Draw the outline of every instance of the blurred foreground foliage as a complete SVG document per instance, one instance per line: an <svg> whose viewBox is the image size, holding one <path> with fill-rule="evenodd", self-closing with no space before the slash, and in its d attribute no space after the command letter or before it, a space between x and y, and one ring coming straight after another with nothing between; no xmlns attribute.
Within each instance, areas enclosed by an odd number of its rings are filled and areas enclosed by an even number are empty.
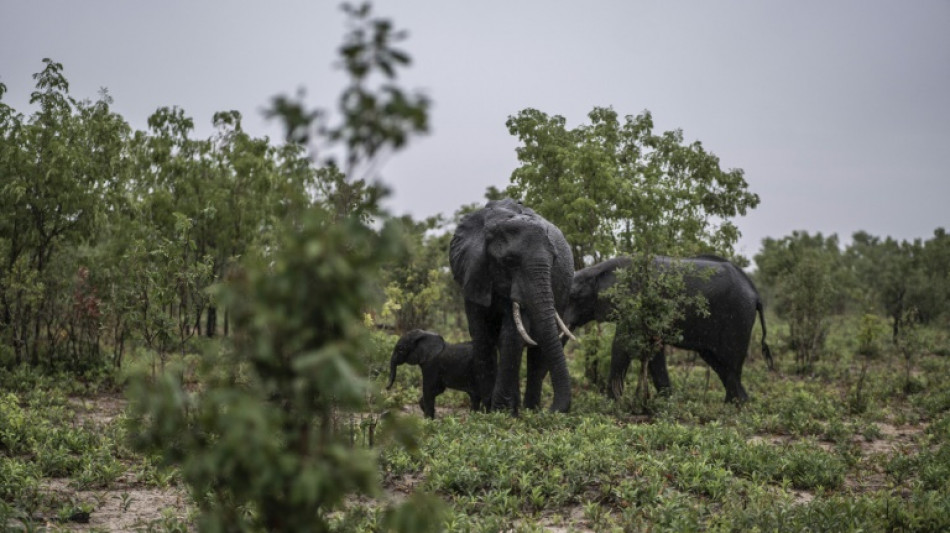
<svg viewBox="0 0 950 533"><path fill-rule="evenodd" d="M370 338L361 314L373 295L373 282L381 265L402 250L392 223L375 232L353 218L333 223L331 214L314 211L279 239L279 251L266 263L245 266L217 296L233 312L236 331L233 348L205 356L209 377L198 392L190 392L170 374L149 390L133 389L131 396L137 399L134 416L140 423L133 432L137 448L160 455L164 464L178 467L202 513L198 523L202 530L330 531L329 512L340 509L347 495L381 496L375 449L351 443L345 425L346 415L366 408L365 399L371 391L362 360ZM395 506L385 514L386 528L404 522L417 532L433 520L432 506L420 495L407 505ZM417 446L406 420L393 411L379 418L379 439L394 435L400 444L412 450Z"/></svg>

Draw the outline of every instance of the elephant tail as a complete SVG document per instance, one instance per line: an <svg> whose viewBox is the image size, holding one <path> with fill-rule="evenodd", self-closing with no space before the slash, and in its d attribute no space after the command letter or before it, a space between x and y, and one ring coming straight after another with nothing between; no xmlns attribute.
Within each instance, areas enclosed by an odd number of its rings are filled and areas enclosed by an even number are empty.
<svg viewBox="0 0 950 533"><path fill-rule="evenodd" d="M756 303L756 308L762 327L762 332L761 347L763 355L765 358L770 371L774 371L774 363L770 348L769 347L766 342L766 324L764 316L763 307L761 300L757 298Z"/></svg>

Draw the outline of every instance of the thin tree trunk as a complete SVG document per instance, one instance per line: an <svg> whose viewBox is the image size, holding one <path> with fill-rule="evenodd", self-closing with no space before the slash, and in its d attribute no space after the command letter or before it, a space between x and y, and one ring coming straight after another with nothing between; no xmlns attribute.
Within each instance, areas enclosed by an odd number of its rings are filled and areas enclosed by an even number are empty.
<svg viewBox="0 0 950 533"><path fill-rule="evenodd" d="M209 306L207 310L206 325L206 329L205 331L206 337L210 338L214 337L216 332L217 318L217 311L215 306Z"/></svg>

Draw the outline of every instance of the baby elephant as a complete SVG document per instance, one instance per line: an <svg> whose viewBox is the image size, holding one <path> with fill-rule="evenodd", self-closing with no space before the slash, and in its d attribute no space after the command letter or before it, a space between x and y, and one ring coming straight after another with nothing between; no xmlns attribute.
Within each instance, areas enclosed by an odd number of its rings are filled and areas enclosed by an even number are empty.
<svg viewBox="0 0 950 533"><path fill-rule="evenodd" d="M473 411L480 408L480 397L475 380L472 342L448 345L440 335L430 332L416 329L404 334L397 343L391 357L390 377L387 389L391 388L394 383L398 366L405 363L419 365L422 371L423 381L422 387L423 391L419 404L425 416L429 418L435 418L435 398L449 388L466 392L470 397Z"/></svg>

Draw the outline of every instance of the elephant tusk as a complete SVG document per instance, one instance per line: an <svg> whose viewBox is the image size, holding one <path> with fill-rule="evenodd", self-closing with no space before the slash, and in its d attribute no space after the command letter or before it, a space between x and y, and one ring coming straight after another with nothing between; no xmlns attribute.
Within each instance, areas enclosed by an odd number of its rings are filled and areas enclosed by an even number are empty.
<svg viewBox="0 0 950 533"><path fill-rule="evenodd" d="M513 316L514 320L517 330L523 339L526 343L532 346L537 346L537 343L529 336L524 327L521 318L520 311L520 307L517 302L513 302Z"/></svg>
<svg viewBox="0 0 950 533"><path fill-rule="evenodd" d="M555 317L558 325L562 333L563 334L559 337L563 337L563 335L567 335L570 339L576 342L580 342L570 331L561 318L558 313L555 313Z"/></svg>

